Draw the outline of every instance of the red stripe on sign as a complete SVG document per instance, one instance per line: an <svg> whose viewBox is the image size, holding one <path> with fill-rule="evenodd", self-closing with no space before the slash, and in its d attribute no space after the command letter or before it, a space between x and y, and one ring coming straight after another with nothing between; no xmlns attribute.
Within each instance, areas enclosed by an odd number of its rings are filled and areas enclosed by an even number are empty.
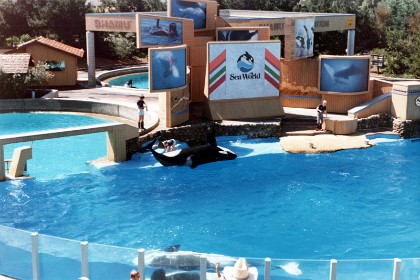
<svg viewBox="0 0 420 280"><path fill-rule="evenodd" d="M277 89L279 89L279 82L278 82L271 77L271 76L266 73L265 74L265 79Z"/></svg>
<svg viewBox="0 0 420 280"><path fill-rule="evenodd" d="M266 48L265 51L265 59L277 69L280 69L280 59L279 59L275 56L269 51Z"/></svg>
<svg viewBox="0 0 420 280"><path fill-rule="evenodd" d="M225 49L222 53L217 56L214 60L210 62L209 67L209 72L211 73L217 68L224 62L226 61L226 51Z"/></svg>
<svg viewBox="0 0 420 280"><path fill-rule="evenodd" d="M215 82L209 89L209 94L210 94L219 87L222 83L226 81L226 75L222 75L224 76L220 77L220 79Z"/></svg>

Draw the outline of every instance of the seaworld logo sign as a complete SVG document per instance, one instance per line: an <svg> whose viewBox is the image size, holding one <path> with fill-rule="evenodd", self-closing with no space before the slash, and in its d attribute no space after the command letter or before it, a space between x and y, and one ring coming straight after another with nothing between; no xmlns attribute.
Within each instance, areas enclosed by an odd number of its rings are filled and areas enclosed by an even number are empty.
<svg viewBox="0 0 420 280"><path fill-rule="evenodd" d="M246 50L245 53L239 56L237 60L237 68L243 73L239 75L234 74L230 74L230 80L245 80L260 79L261 77L261 73L256 73L250 72L254 67L254 59Z"/></svg>
<svg viewBox="0 0 420 280"><path fill-rule="evenodd" d="M216 42L208 44L208 74L207 87L210 100L238 99L279 96L280 80L280 60L281 46L280 41L257 41L250 43L222 43Z"/></svg>

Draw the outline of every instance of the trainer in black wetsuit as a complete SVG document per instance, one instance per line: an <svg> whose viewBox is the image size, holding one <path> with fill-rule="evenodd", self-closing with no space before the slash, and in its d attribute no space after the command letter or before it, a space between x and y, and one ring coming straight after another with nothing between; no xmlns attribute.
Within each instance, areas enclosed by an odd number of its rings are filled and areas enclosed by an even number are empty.
<svg viewBox="0 0 420 280"><path fill-rule="evenodd" d="M322 104L318 105L317 108L317 129L315 130L322 130L322 127L324 115L324 113L326 118L327 116L327 109L326 104L327 106L327 101L325 100L323 100Z"/></svg>

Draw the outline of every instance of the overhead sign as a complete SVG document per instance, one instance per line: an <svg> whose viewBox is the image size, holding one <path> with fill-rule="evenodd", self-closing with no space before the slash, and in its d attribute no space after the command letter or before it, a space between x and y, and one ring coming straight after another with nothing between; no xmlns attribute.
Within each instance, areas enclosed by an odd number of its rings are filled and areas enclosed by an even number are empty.
<svg viewBox="0 0 420 280"><path fill-rule="evenodd" d="M86 14L85 18L86 22L86 31L94 31L115 32L136 32L136 19L135 14L129 14L117 13L113 14L109 13L107 14Z"/></svg>

